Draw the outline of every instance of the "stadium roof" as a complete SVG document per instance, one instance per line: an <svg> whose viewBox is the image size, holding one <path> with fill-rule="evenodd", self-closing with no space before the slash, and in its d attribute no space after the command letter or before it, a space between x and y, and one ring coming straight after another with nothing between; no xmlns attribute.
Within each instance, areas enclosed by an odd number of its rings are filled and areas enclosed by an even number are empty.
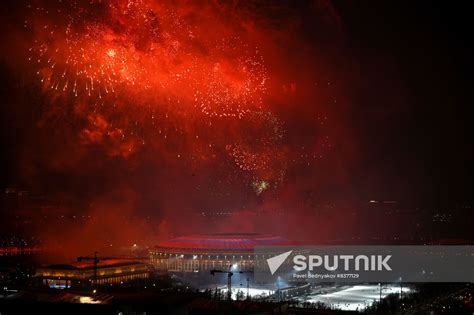
<svg viewBox="0 0 474 315"><path fill-rule="evenodd" d="M156 248L159 249L168 249L191 250L199 249L206 250L253 250L255 246L266 246L289 245L290 243L286 238L270 235L266 235L250 233L226 233L224 234L205 234L185 236L180 237L165 241L160 242Z"/></svg>

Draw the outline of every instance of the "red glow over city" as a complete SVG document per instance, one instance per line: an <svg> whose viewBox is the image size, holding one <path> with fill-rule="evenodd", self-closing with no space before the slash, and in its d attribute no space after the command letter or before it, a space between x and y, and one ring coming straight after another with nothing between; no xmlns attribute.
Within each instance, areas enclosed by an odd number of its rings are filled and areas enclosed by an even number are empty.
<svg viewBox="0 0 474 315"><path fill-rule="evenodd" d="M31 173L40 163L42 171L68 173L79 183L58 193L60 197L80 199L77 206L65 205L59 212L67 217L77 212L93 218L84 226L71 226L58 246L56 234L47 229L40 231L51 246L72 255L93 243L107 248L134 243L134 239L155 240L190 231L199 232L207 230L206 218L197 218L192 226L182 227L181 220L190 213L227 211L233 215L211 228L217 232L266 229L269 234L285 223L276 216L274 226L267 225L258 213L281 213L291 204L294 222L304 218L308 205L304 191L337 185L345 180L346 170L357 158L344 108L348 106L350 90L341 83L340 46L344 39L338 17L327 1L313 7L314 12L326 15L327 19L317 23L321 31L332 36L332 41L315 45L306 43L297 26L299 17L282 6L269 4L253 5L224 3L158 2L150 0L106 1L78 1L38 1L24 5L23 30L14 33L16 46L21 44L24 57L14 65L34 89L38 102L43 103L36 126L45 131L31 147L41 153L25 158L21 172L35 191L44 191L45 185ZM138 224L129 224L116 231L116 213L121 217L148 217ZM93 193L80 183L87 178L96 178L98 184ZM291 230L297 237L314 238L300 229ZM316 174L318 179L295 179L300 174ZM336 151L340 143L344 145L344 155ZM45 210L44 217L56 216ZM327 63L329 56L337 59Z"/></svg>
<svg viewBox="0 0 474 315"><path fill-rule="evenodd" d="M459 3L313 0L0 0L0 29L2 33L0 69L0 314L23 314L28 307L42 313L132 314L158 313L183 314L257 313L262 314L339 314L344 312L374 314L472 314L472 222L472 138L472 64L470 12Z"/></svg>

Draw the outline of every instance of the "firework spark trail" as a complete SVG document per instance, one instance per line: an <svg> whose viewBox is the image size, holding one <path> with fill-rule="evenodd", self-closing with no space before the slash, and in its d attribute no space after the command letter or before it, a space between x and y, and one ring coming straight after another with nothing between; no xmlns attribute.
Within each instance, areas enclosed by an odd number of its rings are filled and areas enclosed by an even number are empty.
<svg viewBox="0 0 474 315"><path fill-rule="evenodd" d="M257 194L281 184L288 168L289 154L282 145L285 134L284 125L268 106L267 98L270 73L265 64L265 58L257 45L232 28L228 31L216 31L209 35L209 29L200 24L202 17L172 4L157 4L152 0L104 1L43 1L29 6L30 18L24 25L33 35L34 41L29 49L28 58L46 93L53 100L51 106L73 105L75 114L80 115L85 125L80 134L82 143L105 144L112 148L108 154L127 158L141 146L151 143L157 138L170 142L174 135L190 137L194 143L189 149L189 155L205 160L220 150L231 160ZM233 127L247 132L233 131ZM311 156L303 152L302 157Z"/></svg>
<svg viewBox="0 0 474 315"><path fill-rule="evenodd" d="M113 144L121 140L127 156L140 141L143 145L147 140L141 134L144 128L149 128L166 140L172 125L166 125L177 117L189 119L197 112L211 118L241 118L263 107L268 72L258 48L235 36L212 39L195 35L194 26L186 22L186 18L171 7L152 6L152 2L143 0L129 1L59 2L49 7L37 5L28 7L33 15L32 21L25 24L36 34L34 44L29 50L29 60L33 65L44 89L51 93L79 99L81 103L91 104L85 114L87 126L80 135L85 142L98 143L108 137ZM136 118L124 119L115 113L120 111L135 112ZM237 165L242 169L248 169L249 162L245 163L234 154ZM176 131L184 126L174 125ZM266 158L255 158L262 161Z"/></svg>
<svg viewBox="0 0 474 315"><path fill-rule="evenodd" d="M270 186L274 188L279 186L282 182L287 168L286 162L288 158L287 153L282 150L282 142L284 135L284 128L283 124L275 115L270 112L252 112L247 116L247 120L243 123L245 130L249 131L246 137L240 137L234 144L225 146L228 153L233 159L236 165L243 171L250 175L250 182L257 194L260 194ZM260 137L252 137L257 131Z"/></svg>
<svg viewBox="0 0 474 315"><path fill-rule="evenodd" d="M66 21L65 25L53 23L51 9L31 7L35 15L42 14L47 21L33 29L37 38L30 50L29 60L37 65L37 73L45 88L78 96L86 96L99 100L110 94L133 92L140 95L155 93L173 99L174 103L194 104L194 108L209 116L226 117L242 117L251 110L261 108L266 88L267 74L263 59L256 47L252 47L237 37L229 38L214 42L205 38L196 38L190 25L172 9L155 10L144 0L123 2L91 2L87 4L72 3L60 5L57 14L64 12ZM197 46L204 47L205 53L198 51ZM105 11L106 15L96 13Z"/></svg>

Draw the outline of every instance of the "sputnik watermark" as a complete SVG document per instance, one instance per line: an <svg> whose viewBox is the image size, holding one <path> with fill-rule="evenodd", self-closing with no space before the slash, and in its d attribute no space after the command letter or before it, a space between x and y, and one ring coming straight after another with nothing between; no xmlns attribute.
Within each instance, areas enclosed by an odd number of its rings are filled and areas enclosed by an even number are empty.
<svg viewBox="0 0 474 315"><path fill-rule="evenodd" d="M293 270L300 271L308 270L312 271L316 268L321 267L328 271L334 271L339 270L339 261L341 261L343 266L344 271L354 270L357 271L361 270L370 271L380 271L385 270L390 271L393 269L387 264L392 255L356 255L358 256L350 255L333 255L332 258L328 255L321 256L317 255L310 255L307 257L303 255L297 255L293 257L293 264L294 262Z"/></svg>
<svg viewBox="0 0 474 315"><path fill-rule="evenodd" d="M336 255L332 256L332 263L330 255L319 256L321 255L311 255L307 256L301 255L297 255L293 257L293 269L296 271L303 271L307 270L312 271L316 268L321 267L328 271L334 271L338 270L340 261L342 262L343 270L346 271L353 270L357 271L361 270L370 271L380 271L385 270L390 271L392 270L388 263L392 255L356 255L358 256L350 255ZM270 258L266 260L272 276L291 254L294 251L288 251Z"/></svg>
<svg viewBox="0 0 474 315"><path fill-rule="evenodd" d="M269 267L271 274L273 275L285 261L288 257L293 251L291 250L268 259L267 258L267 263Z"/></svg>
<svg viewBox="0 0 474 315"><path fill-rule="evenodd" d="M300 246L296 247L256 247L255 252L255 267L254 271L256 280L261 282L278 280L317 282L395 282L399 281L410 282L472 282L474 278L474 253L473 246L313 246L307 247Z"/></svg>
<svg viewBox="0 0 474 315"><path fill-rule="evenodd" d="M310 272L322 266L327 271L338 271L341 263L343 272L353 270L358 271L362 270L367 271L391 271L392 269L388 263L392 255L356 255L335 255L331 256L327 255L322 256L318 255L295 255L293 258L293 269L298 272L305 271L309 271L306 273L294 273L292 278L299 279L328 279L332 280L337 279L359 279L359 273L338 273L334 274L324 273L312 273ZM272 275L276 272L285 261L289 257L293 251L288 251L270 258L266 260Z"/></svg>

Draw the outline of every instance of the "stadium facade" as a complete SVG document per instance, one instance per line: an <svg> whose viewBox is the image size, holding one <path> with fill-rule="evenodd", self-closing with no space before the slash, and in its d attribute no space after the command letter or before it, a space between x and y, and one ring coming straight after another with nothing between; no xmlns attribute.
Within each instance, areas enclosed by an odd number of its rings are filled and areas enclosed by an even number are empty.
<svg viewBox="0 0 474 315"><path fill-rule="evenodd" d="M246 233L230 234L208 234L184 236L161 242L154 248L150 252L150 258L151 262L157 270L162 271L182 273L191 273L208 272L213 269L219 269L226 270L231 266L237 270L245 271L254 269L262 260L255 256L254 250L256 246L278 246L291 245L287 239L278 236Z"/></svg>

